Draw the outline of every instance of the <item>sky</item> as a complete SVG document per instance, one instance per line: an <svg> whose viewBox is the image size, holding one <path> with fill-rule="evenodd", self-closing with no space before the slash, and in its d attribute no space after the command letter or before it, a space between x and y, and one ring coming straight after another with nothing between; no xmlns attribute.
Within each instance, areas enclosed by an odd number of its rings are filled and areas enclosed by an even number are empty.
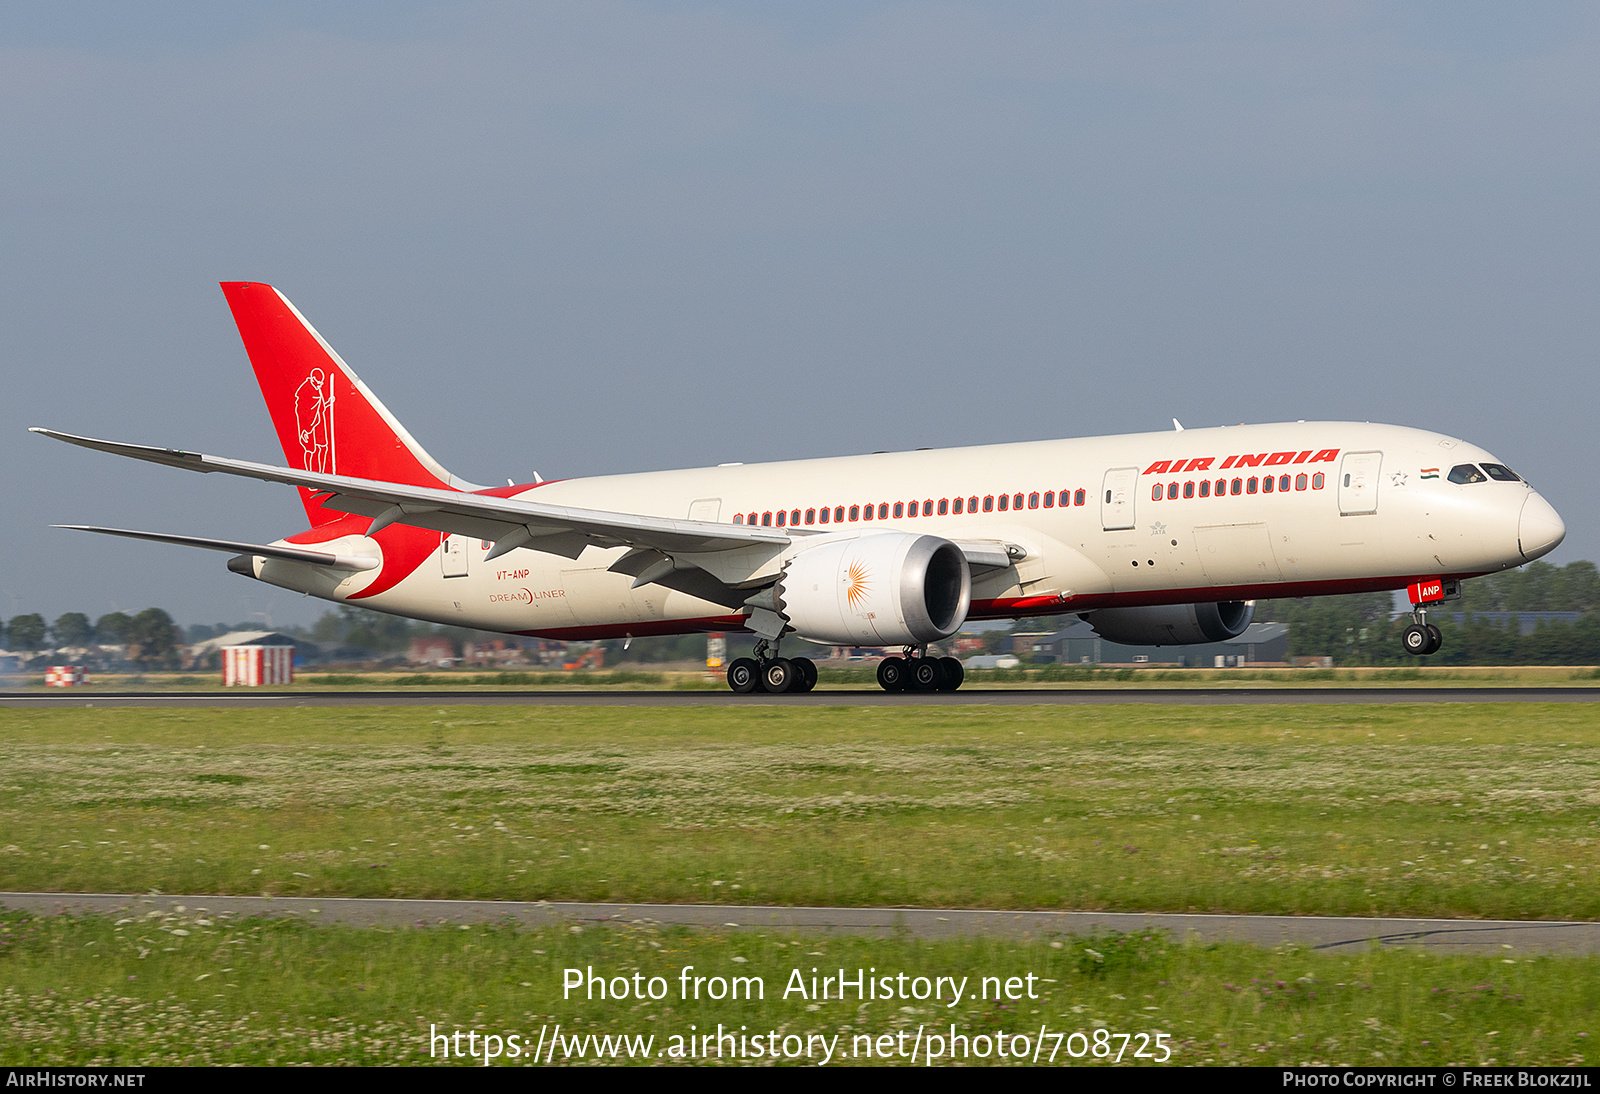
<svg viewBox="0 0 1600 1094"><path fill-rule="evenodd" d="M152 3L133 4L0 2L0 521L0 616L165 608L180 622L310 623L328 606L227 573L222 555L50 529L50 523L91 523L264 542L305 524L293 490L119 460L27 434L28 425L278 463L282 459L217 281L268 280L282 290L433 454L467 480L493 482L942 446L1294 419L1374 420L1434 429L1482 444L1530 480L1566 518L1568 537L1549 562L1600 558L1600 516L1587 504L1585 440L1600 390L1600 6L1580 3L806 3Z"/></svg>

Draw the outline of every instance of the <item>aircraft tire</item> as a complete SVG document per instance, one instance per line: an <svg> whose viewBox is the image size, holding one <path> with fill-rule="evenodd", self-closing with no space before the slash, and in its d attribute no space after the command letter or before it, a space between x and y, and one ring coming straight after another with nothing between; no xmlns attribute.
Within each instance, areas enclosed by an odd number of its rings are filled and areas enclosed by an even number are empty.
<svg viewBox="0 0 1600 1094"><path fill-rule="evenodd" d="M754 691L760 680L760 667L757 662L749 658L737 658L730 663L726 673L727 682L732 691L739 694L748 694Z"/></svg>
<svg viewBox="0 0 1600 1094"><path fill-rule="evenodd" d="M783 658L775 658L766 662L761 668L761 684L768 693L779 694L793 690L798 674L792 662Z"/></svg>
<svg viewBox="0 0 1600 1094"><path fill-rule="evenodd" d="M1437 653L1442 647L1442 634L1439 628L1433 624L1427 624L1426 628L1430 635L1430 645L1428 650L1428 654Z"/></svg>
<svg viewBox="0 0 1600 1094"><path fill-rule="evenodd" d="M813 690L818 681L819 675L814 661L808 658L800 657L791 660L797 671L797 679L794 691L803 693Z"/></svg>
<svg viewBox="0 0 1600 1094"><path fill-rule="evenodd" d="M891 656L883 659L879 664L877 671L877 681L884 691L893 692L905 690L908 682L907 664L903 658L896 656Z"/></svg>
<svg viewBox="0 0 1600 1094"><path fill-rule="evenodd" d="M1413 656L1424 656L1431 652L1432 636L1426 627L1416 624L1410 624L1402 633L1401 639L1402 645L1406 653Z"/></svg>
<svg viewBox="0 0 1600 1094"><path fill-rule="evenodd" d="M942 690L945 675L939 659L927 657L919 657L911 661L910 678L911 687L919 691L927 691Z"/></svg>
<svg viewBox="0 0 1600 1094"><path fill-rule="evenodd" d="M964 668L959 659L952 657L945 657L940 659L940 663L944 671L944 682L940 690L955 691L960 687L964 679Z"/></svg>

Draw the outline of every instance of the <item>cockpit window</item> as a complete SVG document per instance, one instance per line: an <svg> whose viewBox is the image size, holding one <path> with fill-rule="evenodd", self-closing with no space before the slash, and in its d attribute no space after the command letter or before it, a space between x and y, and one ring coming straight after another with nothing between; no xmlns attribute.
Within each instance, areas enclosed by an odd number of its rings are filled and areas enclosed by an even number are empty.
<svg viewBox="0 0 1600 1094"><path fill-rule="evenodd" d="M1470 464L1464 464L1453 467L1447 477L1450 482L1460 484L1469 484L1487 481L1487 476L1477 466Z"/></svg>
<svg viewBox="0 0 1600 1094"><path fill-rule="evenodd" d="M1506 466L1494 463L1486 463L1481 466L1489 477L1497 481L1521 481L1519 476Z"/></svg>

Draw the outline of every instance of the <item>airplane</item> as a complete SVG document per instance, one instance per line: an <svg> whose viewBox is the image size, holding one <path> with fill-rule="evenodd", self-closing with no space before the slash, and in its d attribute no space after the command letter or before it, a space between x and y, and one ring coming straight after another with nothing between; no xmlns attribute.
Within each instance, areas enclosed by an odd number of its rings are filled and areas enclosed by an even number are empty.
<svg viewBox="0 0 1600 1094"><path fill-rule="evenodd" d="M815 663L778 654L785 636L828 644L903 648L880 662L877 681L886 690L955 690L963 680L961 661L929 652L971 621L1077 614L1110 642L1175 646L1234 638L1252 621L1255 599L1407 589L1413 610L1401 644L1413 656L1437 652L1442 638L1426 612L1459 596L1462 581L1537 560L1562 542L1566 527L1552 505L1498 458L1474 444L1423 429L1367 423L1306 421L1160 432L566 479L484 487L455 476L429 455L281 292L266 283L221 284L282 445L286 467L33 429L82 447L203 473L222 473L297 487L310 527L267 544L82 525L57 526L231 553L230 571L300 593L437 623L573 641L736 630L757 636L752 657L732 660L725 674L732 691L807 692L818 682Z"/></svg>

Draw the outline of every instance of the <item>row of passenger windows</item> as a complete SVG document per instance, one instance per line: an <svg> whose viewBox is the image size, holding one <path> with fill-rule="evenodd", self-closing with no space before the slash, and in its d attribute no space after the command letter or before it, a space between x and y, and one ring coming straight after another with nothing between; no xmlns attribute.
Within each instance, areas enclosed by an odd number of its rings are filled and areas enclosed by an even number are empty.
<svg viewBox="0 0 1600 1094"><path fill-rule="evenodd" d="M1181 497L1186 498L1265 493L1313 490L1322 490L1325 485L1325 475L1319 472L1311 475L1306 474L1241 478L1208 480L1186 481L1181 484ZM1152 501L1173 500L1180 497L1180 482L1173 481L1164 484L1157 482L1152 487Z"/></svg>
<svg viewBox="0 0 1600 1094"><path fill-rule="evenodd" d="M890 503L885 502L817 509L793 510L760 513L734 514L733 523L768 526L806 525L893 519L999 512L1024 509L1054 508L1058 507L1083 506L1087 500L1086 489L1053 491L966 497L916 500Z"/></svg>

